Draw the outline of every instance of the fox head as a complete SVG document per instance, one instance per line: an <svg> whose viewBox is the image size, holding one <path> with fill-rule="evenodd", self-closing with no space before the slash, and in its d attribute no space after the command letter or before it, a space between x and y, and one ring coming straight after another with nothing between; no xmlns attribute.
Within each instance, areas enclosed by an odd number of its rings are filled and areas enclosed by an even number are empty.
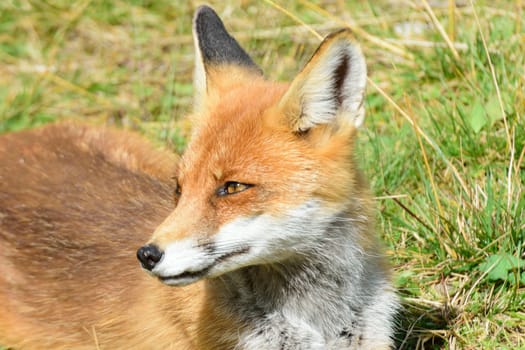
<svg viewBox="0 0 525 350"><path fill-rule="evenodd" d="M280 263L284 260L305 257L317 250L328 226L357 205L358 176L352 155L356 130L364 120L363 100L366 82L366 65L360 49L353 41L349 31L342 30L328 36L296 78L289 84L270 82L263 75L261 70L228 32L217 15L211 8L203 6L196 11L193 28L196 56L194 80L195 95L192 137L179 165L175 196L176 208L155 231L149 242L136 253L143 267L168 285L183 285L208 277L214 277L250 265Z"/></svg>

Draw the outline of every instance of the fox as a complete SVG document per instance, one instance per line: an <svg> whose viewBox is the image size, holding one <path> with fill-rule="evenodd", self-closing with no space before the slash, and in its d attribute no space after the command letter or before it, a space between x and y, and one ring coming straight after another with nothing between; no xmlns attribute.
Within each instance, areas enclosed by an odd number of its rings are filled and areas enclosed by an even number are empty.
<svg viewBox="0 0 525 350"><path fill-rule="evenodd" d="M180 157L155 146L132 132L75 123L60 123L0 136L0 344L17 349L167 349L252 350L391 349L399 302L392 281L392 271L373 223L373 200L365 178L357 166L356 135L364 121L367 68L363 54L350 31L345 29L329 34L291 83L271 81L228 31L213 8L203 5L196 10L192 23L195 50L194 103L190 118L193 128L185 151Z"/></svg>

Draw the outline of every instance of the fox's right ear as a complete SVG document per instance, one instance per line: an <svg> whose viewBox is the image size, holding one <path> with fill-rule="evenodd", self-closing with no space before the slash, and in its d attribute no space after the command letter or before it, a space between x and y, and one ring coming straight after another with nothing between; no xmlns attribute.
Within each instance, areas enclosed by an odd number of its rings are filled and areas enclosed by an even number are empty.
<svg viewBox="0 0 525 350"><path fill-rule="evenodd" d="M292 82L288 90L279 103L280 115L284 120L278 121L295 132L304 133L315 129L334 130L347 126L357 128L362 124L364 117L364 95L366 86L367 74L365 59L358 45L354 41L350 30L342 30L328 36L321 44L316 52L300 73Z"/></svg>
<svg viewBox="0 0 525 350"><path fill-rule="evenodd" d="M213 9L208 6L203 5L196 10L193 21L193 34L195 50L194 92L194 107L197 111L203 108L209 95L221 89L227 89L229 84L239 83L239 81L253 74L258 75L262 75L262 71L253 61L234 38L227 32L222 21Z"/></svg>

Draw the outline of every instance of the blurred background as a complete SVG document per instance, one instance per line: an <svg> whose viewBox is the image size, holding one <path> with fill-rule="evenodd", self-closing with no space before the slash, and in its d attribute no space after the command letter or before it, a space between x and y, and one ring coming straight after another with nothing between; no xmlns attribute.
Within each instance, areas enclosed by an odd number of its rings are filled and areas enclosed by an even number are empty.
<svg viewBox="0 0 525 350"><path fill-rule="evenodd" d="M373 189L377 203L377 224L396 272L393 277L403 299L404 309L399 318L398 349L525 349L525 113L525 0L476 1L472 0L317 0L210 1L229 29L271 79L288 81L294 77L325 35L341 27L351 27L367 58L370 78L366 103L367 119L359 138L358 157ZM191 111L193 56L191 18L200 1L133 0L1 0L0 5L0 133L11 132L65 119L135 129L156 143L182 153L191 127L184 116Z"/></svg>

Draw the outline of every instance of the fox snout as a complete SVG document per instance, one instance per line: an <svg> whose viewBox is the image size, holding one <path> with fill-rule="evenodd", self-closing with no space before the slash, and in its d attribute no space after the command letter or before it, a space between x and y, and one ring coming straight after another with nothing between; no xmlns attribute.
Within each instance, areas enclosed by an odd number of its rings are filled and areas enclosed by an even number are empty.
<svg viewBox="0 0 525 350"><path fill-rule="evenodd" d="M147 245L143 246L137 250L137 257L141 264L143 268L151 272L156 265L162 258L164 254L157 246L152 244Z"/></svg>

